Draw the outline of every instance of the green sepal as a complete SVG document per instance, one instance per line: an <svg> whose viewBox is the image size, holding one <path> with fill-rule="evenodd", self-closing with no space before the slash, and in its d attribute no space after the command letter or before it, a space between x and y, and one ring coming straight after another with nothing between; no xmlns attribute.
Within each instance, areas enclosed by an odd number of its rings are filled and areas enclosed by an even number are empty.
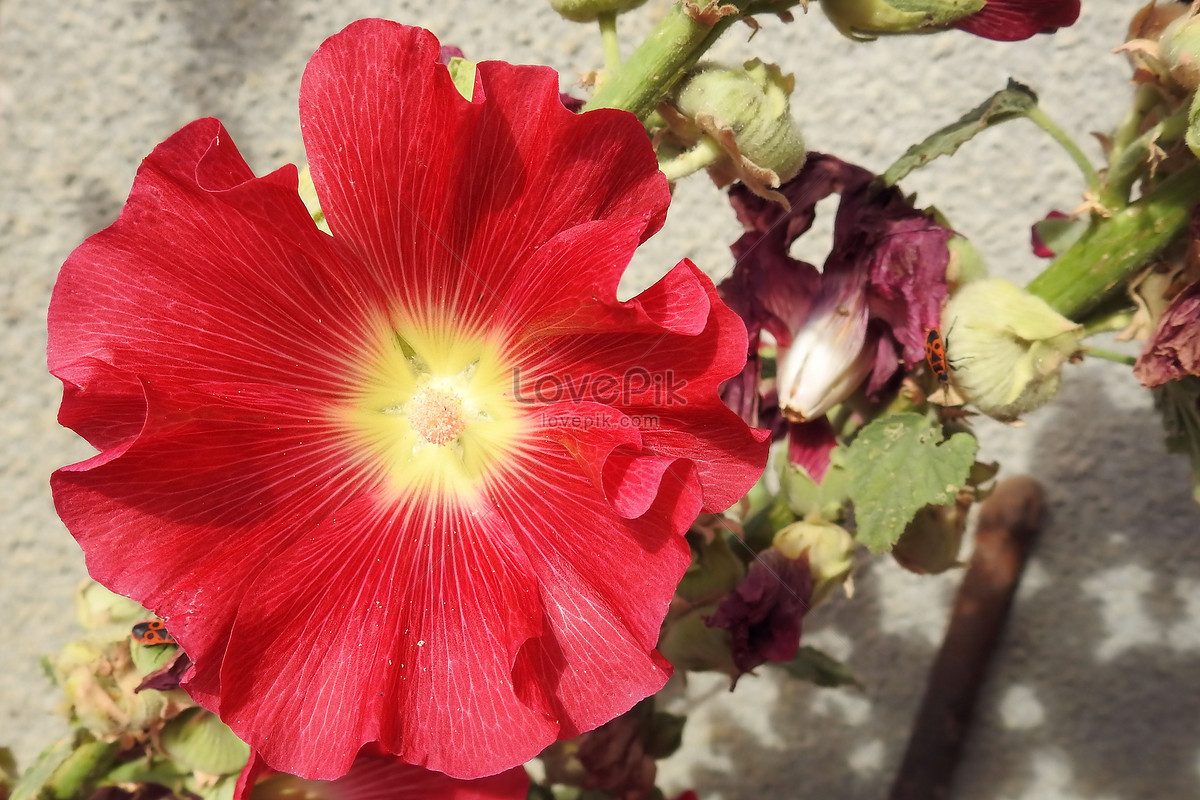
<svg viewBox="0 0 1200 800"><path fill-rule="evenodd" d="M472 100L476 71L476 62L455 56L450 59L448 66L454 85L465 99Z"/></svg>
<svg viewBox="0 0 1200 800"><path fill-rule="evenodd" d="M190 708L183 711L164 726L161 736L162 748L167 755L189 769L211 775L226 775L239 772L249 759L250 749L215 715L201 708Z"/></svg>
<svg viewBox="0 0 1200 800"><path fill-rule="evenodd" d="M1033 228L1043 243L1051 252L1056 254L1064 252L1080 240L1091 224L1087 219L1065 218L1046 218L1034 224Z"/></svg>
<svg viewBox="0 0 1200 800"><path fill-rule="evenodd" d="M819 484L803 468L787 463L781 476L781 494L790 510L799 518L818 518L830 521L840 520L843 515L842 511L849 494L849 477L844 470L837 469L832 464ZM832 453L845 452L845 445L838 445Z"/></svg>
<svg viewBox="0 0 1200 800"><path fill-rule="evenodd" d="M743 541L750 551L758 553L770 546L776 532L796 520L796 516L791 509L784 495L781 493L773 498L771 505L761 509L747 520L743 526Z"/></svg>
<svg viewBox="0 0 1200 800"><path fill-rule="evenodd" d="M863 687L846 665L822 651L810 646L802 646L793 661L778 665L791 676L808 682L820 687L831 688L846 686L861 688Z"/></svg>
<svg viewBox="0 0 1200 800"><path fill-rule="evenodd" d="M232 773L224 776L214 784L201 786L199 782L194 779L189 781L188 791L199 796L204 800L233 800L239 773Z"/></svg>
<svg viewBox="0 0 1200 800"><path fill-rule="evenodd" d="M688 717L655 710L643 734L643 745L648 755L656 760L668 757L677 751L681 745L683 729Z"/></svg>
<svg viewBox="0 0 1200 800"><path fill-rule="evenodd" d="M676 589L676 596L692 604L708 603L715 597L722 597L736 587L745 575L745 565L742 557L734 553L727 537L719 534L713 537L712 542L706 542L698 535L692 534L687 537L692 553L692 561Z"/></svg>
<svg viewBox="0 0 1200 800"><path fill-rule="evenodd" d="M70 737L60 740L41 752L30 769L15 783L10 800L71 800L78 797L90 795L95 784L111 767L119 749L118 743L97 741L84 729L76 729Z"/></svg>
<svg viewBox="0 0 1200 800"><path fill-rule="evenodd" d="M140 675L145 676L165 666L176 654L178 649L177 645L170 644L154 645L144 645L130 638L129 642L130 654L134 667Z"/></svg>
<svg viewBox="0 0 1200 800"><path fill-rule="evenodd" d="M190 769L167 758L156 757L152 758L141 758L124 762L117 765L104 776L101 783L105 785L112 784L133 783L137 784L156 783L175 789L186 778L193 773Z"/></svg>
<svg viewBox="0 0 1200 800"><path fill-rule="evenodd" d="M988 127L1010 120L1027 116L1031 109L1037 107L1037 96L1033 90L1010 78L1007 88L994 94L990 98L955 122L935 132L920 143L909 148L882 176L882 183L887 186L894 185L914 170L943 155L952 155L964 144Z"/></svg>
<svg viewBox="0 0 1200 800"><path fill-rule="evenodd" d="M866 426L844 452L834 450L834 464L846 470L850 477L850 497L854 505L857 528L856 538L875 553L886 552L896 541L919 510L927 505L942 505L954 502L959 489L966 485L977 448L976 438L966 433L956 433L945 441L940 427L917 413L904 413L876 419Z"/></svg>

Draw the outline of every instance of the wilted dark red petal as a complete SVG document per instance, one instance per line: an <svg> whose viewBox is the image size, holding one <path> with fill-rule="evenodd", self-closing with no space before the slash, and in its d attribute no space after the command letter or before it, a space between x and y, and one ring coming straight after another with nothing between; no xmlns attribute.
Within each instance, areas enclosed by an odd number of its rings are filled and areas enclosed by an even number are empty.
<svg viewBox="0 0 1200 800"><path fill-rule="evenodd" d="M1200 376L1200 281L1190 285L1172 301L1160 319L1156 330L1135 364L1134 375L1146 386L1152 388L1188 375Z"/></svg>
<svg viewBox="0 0 1200 800"><path fill-rule="evenodd" d="M647 752L645 740L649 721L641 706L582 736L578 741L577 757L585 773L583 784L586 789L599 790L615 800L639 800L656 796L654 789L657 767L655 758Z"/></svg>
<svg viewBox="0 0 1200 800"><path fill-rule="evenodd" d="M1031 248L1035 256L1043 258L1052 258L1057 254L1045 244L1039 230L1039 226L1047 220L1069 219L1070 217L1066 213L1056 210L1051 210L1043 220L1030 227Z"/></svg>
<svg viewBox="0 0 1200 800"><path fill-rule="evenodd" d="M301 120L319 199L335 235L345 237L406 309L444 308L461 321L520 328L539 315L536 292L524 293L525 304L499 301L510 296L510 287L527 282L525 267L540 247L563 231L599 219L637 219L643 240L661 226L669 200L669 191L638 120L626 112L609 109L574 115L558 100L557 75L547 68L479 63L473 101L468 103L453 87L447 69L437 63L438 43L429 32L382 20L362 20L327 41L310 60L301 89ZM578 289L584 279L603 293L614 289L633 249L586 272L561 261L555 279Z"/></svg>
<svg viewBox="0 0 1200 800"><path fill-rule="evenodd" d="M978 36L999 41L1014 41L1027 39L1039 33L1051 33L1062 27L1073 25L1078 18L1081 8L1081 0L987 0L985 7L976 13L957 21L955 27Z"/></svg>
<svg viewBox="0 0 1200 800"><path fill-rule="evenodd" d="M788 423L787 429L789 462L803 468L814 481L821 482L830 464L830 454L837 445L837 440L832 425L827 417L823 416L815 420L801 423Z"/></svg>
<svg viewBox="0 0 1200 800"><path fill-rule="evenodd" d="M773 547L759 554L735 592L723 601L714 615L706 620L707 625L728 629L732 639L732 658L739 672L733 679L735 685L740 676L767 662L788 662L798 653L802 620L809 607L813 586L807 558L789 559Z"/></svg>
<svg viewBox="0 0 1200 800"><path fill-rule="evenodd" d="M825 265L826 281L838 274L866 274L867 296L871 317L886 324L886 333L895 340L907 366L911 367L924 360L924 343L927 330L940 327L941 308L947 293L945 274L949 259L948 241L954 233L922 212L917 210L895 189L871 190L866 184L843 193L835 226L833 246ZM873 383L886 380L886 376L873 375Z"/></svg>

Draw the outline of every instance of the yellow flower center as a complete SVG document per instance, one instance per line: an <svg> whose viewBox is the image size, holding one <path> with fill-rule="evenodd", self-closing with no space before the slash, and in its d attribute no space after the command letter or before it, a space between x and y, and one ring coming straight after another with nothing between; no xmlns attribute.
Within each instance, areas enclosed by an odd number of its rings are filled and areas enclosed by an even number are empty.
<svg viewBox="0 0 1200 800"><path fill-rule="evenodd" d="M434 323L410 320L377 321L365 349L355 363L346 402L339 409L339 425L368 470L381 476L400 497L418 492L429 496L471 498L506 465L512 465L519 452L526 424L513 395L511 363L502 346L480 331L462 330L449 321Z"/></svg>

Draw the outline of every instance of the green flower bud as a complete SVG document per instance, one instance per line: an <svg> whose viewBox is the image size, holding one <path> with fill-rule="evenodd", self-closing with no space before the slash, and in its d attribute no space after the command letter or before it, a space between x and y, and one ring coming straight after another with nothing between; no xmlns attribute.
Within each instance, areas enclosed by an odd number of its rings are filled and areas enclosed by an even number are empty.
<svg viewBox="0 0 1200 800"><path fill-rule="evenodd" d="M144 677L131 661L127 631L125 638L118 641L70 641L50 663L55 680L62 687L73 719L100 739L112 739L128 734L139 737L159 725L189 701L182 692L134 691Z"/></svg>
<svg viewBox="0 0 1200 800"><path fill-rule="evenodd" d="M1043 300L1002 279L990 278L967 284L951 297L943 313L943 322L949 322L946 348L954 385L969 402L975 404L983 413L1003 421L1010 421L1050 400L1059 389L1061 366L1078 353L1083 332L1080 326L1056 312Z"/></svg>
<svg viewBox="0 0 1200 800"><path fill-rule="evenodd" d="M958 557L971 502L969 496L966 501L944 506L927 506L919 510L892 549L892 555L903 568L918 574L938 574L963 565Z"/></svg>
<svg viewBox="0 0 1200 800"><path fill-rule="evenodd" d="M1190 13L1186 13L1166 26L1159 39L1160 57L1169 70L1171 77L1185 89L1193 92L1200 84L1200 17Z"/></svg>
<svg viewBox="0 0 1200 800"><path fill-rule="evenodd" d="M551 7L560 15L566 19L576 22L593 22L602 14L615 14L634 9L643 4L646 0L550 0Z"/></svg>
<svg viewBox="0 0 1200 800"><path fill-rule="evenodd" d="M84 629L90 631L103 631L112 635L113 640L128 638L130 626L138 621L151 616L149 612L133 600L116 594L92 580L86 580L75 590L74 601L77 619Z"/></svg>
<svg viewBox="0 0 1200 800"><path fill-rule="evenodd" d="M977 12L986 5L985 0L821 0L821 6L826 16L843 35L858 40L870 40L880 35L919 32L943 28L957 20Z"/></svg>
<svg viewBox="0 0 1200 800"><path fill-rule="evenodd" d="M771 191L796 175L803 165L806 155L803 137L790 112L790 95L794 88L794 76L782 74L778 67L755 59L745 63L741 69L727 68L712 63L699 65L684 81L676 96L676 108L718 145L724 156L708 167L710 174L720 187L739 179L760 196L777 199L781 196Z"/></svg>
<svg viewBox="0 0 1200 800"><path fill-rule="evenodd" d="M833 587L844 583L850 574L855 547L853 538L844 528L832 523L818 520L810 521L801 520L780 530L775 537L773 546L789 559L795 560L806 554L813 581L812 606L821 602Z"/></svg>

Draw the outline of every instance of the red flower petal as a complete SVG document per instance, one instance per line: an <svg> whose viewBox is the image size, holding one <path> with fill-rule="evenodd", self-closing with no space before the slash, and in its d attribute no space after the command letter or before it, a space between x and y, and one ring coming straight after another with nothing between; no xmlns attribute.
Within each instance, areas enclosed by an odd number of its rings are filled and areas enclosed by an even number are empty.
<svg viewBox="0 0 1200 800"><path fill-rule="evenodd" d="M539 316L546 292L577 297L583 289L605 295L614 290L632 251L587 270L562 260L554 274L529 268L536 249L562 232L598 219L638 221L641 241L660 228L671 198L639 121L623 111L601 110L583 116L570 113L559 101L557 75L550 69L485 62L478 65L474 99L469 103L453 88L448 71L437 64L438 42L430 33L381 20L361 20L324 44L310 60L301 89L302 126L316 188L333 234L348 241L394 296L410 307L436 304L474 319L518 327ZM369 151L346 146L346 142L370 143Z"/></svg>
<svg viewBox="0 0 1200 800"><path fill-rule="evenodd" d="M552 72L499 64L481 65L473 103L462 99L450 83L429 33L369 20L326 42L306 73L301 112L317 184L335 237L317 231L297 195L294 167L255 179L219 123L204 119L183 129L147 157L118 222L82 244L65 264L50 307L49 365L66 385L61 418L103 451L51 478L58 511L84 549L94 577L161 615L194 665L183 684L276 768L311 778L344 774L366 744L464 778L492 774L525 760L553 741L598 726L660 687L671 669L653 648L666 607L689 556L682 534L700 509L721 510L752 485L766 461L766 443L719 403L717 387L744 365L746 332L703 275L686 261L637 299L618 304L615 287L635 245L660 225L669 195L640 123L619 111L571 115L558 102ZM514 407L520 433L500 436L495 470L470 474L468 492L395 481L393 465L349 434L373 348L410 346L396 327L415 319L448 336L487 334L520 371L499 394ZM654 427L616 432L602 427L565 436L546 422L565 412L586 413L609 424L653 418ZM549 376L577 392L554 402L507 399ZM597 392L602 378L622 391Z"/></svg>
<svg viewBox="0 0 1200 800"><path fill-rule="evenodd" d="M978 36L999 41L1014 41L1027 39L1039 33L1051 33L1062 27L1066 27L1075 23L1081 10L1081 0L988 0L983 9L956 22L955 27Z"/></svg>
<svg viewBox="0 0 1200 800"><path fill-rule="evenodd" d="M388 756L366 752L360 754L348 774L334 781L311 781L284 774L274 774L259 755L252 752L249 762L240 774L234 796L235 800L284 800L301 797L317 800L526 800L530 782L525 769L518 767L497 775L468 781L451 778L443 774L401 762Z"/></svg>

